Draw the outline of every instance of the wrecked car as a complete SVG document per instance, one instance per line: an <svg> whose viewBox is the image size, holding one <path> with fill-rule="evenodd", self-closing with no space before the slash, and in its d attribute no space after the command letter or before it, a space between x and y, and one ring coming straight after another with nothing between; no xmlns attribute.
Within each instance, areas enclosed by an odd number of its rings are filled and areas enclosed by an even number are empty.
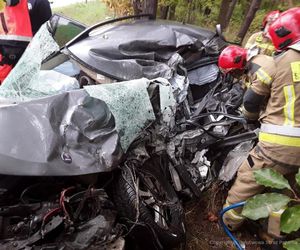
<svg viewBox="0 0 300 250"><path fill-rule="evenodd" d="M245 130L238 108L241 104L243 89L230 78L222 75L217 66L218 55L226 45L219 30L215 32L188 25L149 20L147 16L134 16L105 21L89 28L55 14L52 19L40 29L16 66L0 88L0 116L1 137L0 154L1 193L0 224L1 235L0 248L7 249L121 249L131 244L137 245L143 249L167 249L180 245L185 239L185 228L181 197L199 197L218 175L224 160L234 146L250 151L251 143L240 145L242 143L255 140L257 134Z"/></svg>

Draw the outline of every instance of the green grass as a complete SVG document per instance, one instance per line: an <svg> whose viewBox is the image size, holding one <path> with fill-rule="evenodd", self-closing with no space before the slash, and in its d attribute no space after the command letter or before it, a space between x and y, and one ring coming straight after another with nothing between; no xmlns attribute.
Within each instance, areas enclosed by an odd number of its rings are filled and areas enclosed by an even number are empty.
<svg viewBox="0 0 300 250"><path fill-rule="evenodd" d="M108 17L112 16L111 12L108 9L105 4L97 0L97 1L88 2L87 4L83 3L79 3L70 5L65 7L59 8L54 9L53 12L56 13L62 14L87 25L91 25L101 21Z"/></svg>

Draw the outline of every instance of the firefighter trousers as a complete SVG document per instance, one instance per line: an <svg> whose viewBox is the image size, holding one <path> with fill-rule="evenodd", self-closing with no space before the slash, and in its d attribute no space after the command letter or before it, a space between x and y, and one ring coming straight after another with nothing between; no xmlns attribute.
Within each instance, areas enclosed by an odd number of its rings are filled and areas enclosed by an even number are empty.
<svg viewBox="0 0 300 250"><path fill-rule="evenodd" d="M245 201L251 197L262 192L265 187L260 185L256 183L253 171L266 168L271 168L276 171L286 176L287 175L294 174L298 171L298 167L284 166L281 164L277 164L263 155L260 148L257 145L249 154L248 158L243 162L238 171L236 180L233 185L229 191L224 207L226 207L239 202ZM245 218L240 214L242 209L236 209L230 210L224 214L224 221L227 226L232 230L236 230L243 222Z"/></svg>

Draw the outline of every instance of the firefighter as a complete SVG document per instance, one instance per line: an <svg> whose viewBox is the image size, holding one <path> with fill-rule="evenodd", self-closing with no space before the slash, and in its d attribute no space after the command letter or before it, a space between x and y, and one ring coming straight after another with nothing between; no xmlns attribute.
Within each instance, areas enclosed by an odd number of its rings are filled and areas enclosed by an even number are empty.
<svg viewBox="0 0 300 250"><path fill-rule="evenodd" d="M274 10L276 11L272 11L265 16L262 23L262 31L255 33L250 37L246 43L245 48L248 49L255 45L259 48L259 53L267 55L272 56L275 51L275 49L268 33L269 26L279 17L280 13L278 10Z"/></svg>
<svg viewBox="0 0 300 250"><path fill-rule="evenodd" d="M23 53L32 38L32 34L31 25L27 3L27 0L5 0L6 4L4 8L0 13L0 23L1 21L0 30L0 82L1 84L13 67L17 62Z"/></svg>
<svg viewBox="0 0 300 250"><path fill-rule="evenodd" d="M49 1L47 0L28 0L28 6L30 17L32 28L33 35L36 34L36 33L42 25L50 19L52 15L52 13Z"/></svg>
<svg viewBox="0 0 300 250"><path fill-rule="evenodd" d="M266 168L271 168L285 175L297 172L300 166L299 156L300 154L300 108L299 104L300 100L300 7L289 10L285 12L270 26L269 31L271 39L275 48L282 53L274 58L260 54L253 56L247 54L248 50L235 46L228 46L221 54L219 60L219 65L222 70L229 73L242 74L247 74L251 80L251 84L245 93L243 100L243 111L245 118L250 122L255 122L258 118L261 124L258 143L238 170L237 178L229 191L226 201L225 207L238 202L243 201L263 191L264 187L256 183L253 173L254 170ZM237 229L242 223L244 219L239 210L230 210L225 216L225 222L231 230ZM278 228L277 232L281 232ZM280 235L272 235L276 237Z"/></svg>

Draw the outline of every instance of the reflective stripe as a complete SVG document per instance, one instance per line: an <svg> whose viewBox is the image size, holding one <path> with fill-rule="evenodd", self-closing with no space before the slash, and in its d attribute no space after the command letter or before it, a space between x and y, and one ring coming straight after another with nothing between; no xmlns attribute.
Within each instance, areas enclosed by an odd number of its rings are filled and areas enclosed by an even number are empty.
<svg viewBox="0 0 300 250"><path fill-rule="evenodd" d="M245 81L244 83L247 89L250 87L251 83L249 81Z"/></svg>
<svg viewBox="0 0 300 250"><path fill-rule="evenodd" d="M264 133L265 132L260 132L259 135L259 141L271 143L285 146L300 147L300 138L298 137L292 137L280 135Z"/></svg>
<svg viewBox="0 0 300 250"><path fill-rule="evenodd" d="M275 48L271 42L267 42L267 40L264 41L264 38L262 34L260 34L260 35L256 37L255 41L255 45L261 50L263 50L263 54L265 54L272 55L275 50Z"/></svg>
<svg viewBox="0 0 300 250"><path fill-rule="evenodd" d="M0 40L6 40L21 41L30 42L32 38L33 37L21 36L16 35L12 35L6 34L8 35L0 35Z"/></svg>
<svg viewBox="0 0 300 250"><path fill-rule="evenodd" d="M250 47L247 52L247 61L249 61L255 56L259 54L259 48L254 44L251 46ZM252 62L250 64L251 69L252 67L253 69L253 65L257 65L258 66L254 66L257 67L254 72L260 67L261 66L259 66L256 64Z"/></svg>
<svg viewBox="0 0 300 250"><path fill-rule="evenodd" d="M257 45L259 46L258 47L262 48L263 49L267 49L272 51L276 49L275 48L273 45L266 43L261 43Z"/></svg>
<svg viewBox="0 0 300 250"><path fill-rule="evenodd" d="M265 84L268 85L272 82L272 78L262 69L260 67L256 73L257 76L260 81Z"/></svg>
<svg viewBox="0 0 300 250"><path fill-rule="evenodd" d="M293 126L294 124L294 112L295 96L295 92L294 87L293 85L289 85L284 87L284 92L286 103L284 107L285 122L284 125L288 125Z"/></svg>
<svg viewBox="0 0 300 250"><path fill-rule="evenodd" d="M291 48L295 50L300 52L300 41L288 47L289 48Z"/></svg>
<svg viewBox="0 0 300 250"><path fill-rule="evenodd" d="M235 211L231 210L230 210L226 212L227 217L228 217L232 220L237 221L235 222L240 222L244 220L245 218L241 216L237 215L237 213Z"/></svg>
<svg viewBox="0 0 300 250"><path fill-rule="evenodd" d="M300 82L300 61L295 61L297 62L292 62L291 65L292 74L293 78L293 82Z"/></svg>
<svg viewBox="0 0 300 250"><path fill-rule="evenodd" d="M256 42L258 43L261 43L263 41L263 37L261 33L260 36L259 34L256 38Z"/></svg>
<svg viewBox="0 0 300 250"><path fill-rule="evenodd" d="M226 212L226 216L230 217L230 219L237 221L242 221L246 218L235 211L233 210L235 209L232 209ZM227 202L226 203L223 208L225 208L229 206L230 206Z"/></svg>
<svg viewBox="0 0 300 250"><path fill-rule="evenodd" d="M289 136L300 137L300 128L296 127L287 126L283 126L271 124L262 124L261 127L260 131L262 132L274 134Z"/></svg>
<svg viewBox="0 0 300 250"><path fill-rule="evenodd" d="M286 209L286 207L281 209L280 210L271 212L270 215L270 216L280 218L283 213Z"/></svg>

